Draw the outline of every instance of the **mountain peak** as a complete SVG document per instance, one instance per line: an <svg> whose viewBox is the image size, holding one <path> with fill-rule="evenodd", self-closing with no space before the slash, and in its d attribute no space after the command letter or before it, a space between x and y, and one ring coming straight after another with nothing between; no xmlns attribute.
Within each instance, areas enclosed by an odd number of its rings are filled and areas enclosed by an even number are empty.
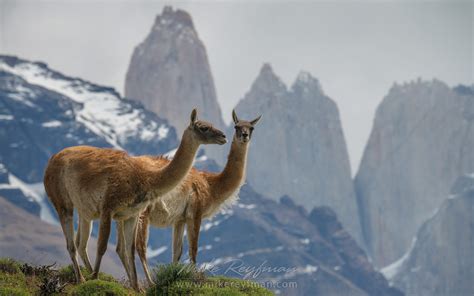
<svg viewBox="0 0 474 296"><path fill-rule="evenodd" d="M261 68L259 74L253 84L251 89L258 89L263 90L266 92L273 92L286 91L286 86L281 80L274 72L271 65L268 63L264 63Z"/></svg>
<svg viewBox="0 0 474 296"><path fill-rule="evenodd" d="M199 37L188 12L168 6L157 16L150 34L135 49L126 75L125 90L125 96L143 103L148 109L157 113L169 121L171 125L175 127L180 135L187 127L190 121L183 114L188 114L190 106L198 108L201 117L212 122L218 126L224 125L218 103L213 79L205 47Z"/></svg>
<svg viewBox="0 0 474 296"><path fill-rule="evenodd" d="M161 14L156 16L154 28L159 27L168 26L188 27L194 29L194 26L191 15L187 12L183 10L179 9L174 10L172 6L165 6Z"/></svg>
<svg viewBox="0 0 474 296"><path fill-rule="evenodd" d="M270 63L264 63L261 68L260 73L260 75L275 75L272 67Z"/></svg>
<svg viewBox="0 0 474 296"><path fill-rule="evenodd" d="M312 76L311 73L303 70L302 71L301 70L297 76L295 83L301 82L302 83L319 83L317 79Z"/></svg>
<svg viewBox="0 0 474 296"><path fill-rule="evenodd" d="M321 86L318 79L317 79L308 72L303 70L301 71L300 71L292 87L293 90L308 90L315 91L315 90L321 93L323 93Z"/></svg>

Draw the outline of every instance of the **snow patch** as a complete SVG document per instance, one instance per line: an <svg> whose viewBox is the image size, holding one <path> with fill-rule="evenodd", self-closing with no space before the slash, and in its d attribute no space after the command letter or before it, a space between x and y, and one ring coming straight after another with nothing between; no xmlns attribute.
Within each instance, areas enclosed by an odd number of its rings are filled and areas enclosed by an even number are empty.
<svg viewBox="0 0 474 296"><path fill-rule="evenodd" d="M0 164L0 173L7 173L7 170L5 166L1 163Z"/></svg>
<svg viewBox="0 0 474 296"><path fill-rule="evenodd" d="M197 162L203 162L208 160L208 157L205 155L203 155L199 157L194 161Z"/></svg>
<svg viewBox="0 0 474 296"><path fill-rule="evenodd" d="M0 114L0 120L13 120L14 118L14 116L12 115Z"/></svg>
<svg viewBox="0 0 474 296"><path fill-rule="evenodd" d="M215 221L207 222L203 225L201 227L201 231L207 231L212 228L212 227L217 226L222 222L218 220Z"/></svg>
<svg viewBox="0 0 474 296"><path fill-rule="evenodd" d="M8 94L8 97L26 105L30 107L35 107L35 105L31 102L25 98L20 94L14 93L10 93L12 94Z"/></svg>
<svg viewBox="0 0 474 296"><path fill-rule="evenodd" d="M307 245L310 243L310 239L308 238L303 238L305 239L300 239L300 241L302 244Z"/></svg>
<svg viewBox="0 0 474 296"><path fill-rule="evenodd" d="M412 241L410 249L400 258L396 261L387 266L382 268L380 271L387 279L387 280L391 281L401 270L401 268L406 261L407 261L411 254L414 248L417 238L415 237Z"/></svg>
<svg viewBox="0 0 474 296"><path fill-rule="evenodd" d="M212 245L205 245L200 247L199 246L198 251L208 250L211 250L212 249Z"/></svg>
<svg viewBox="0 0 474 296"><path fill-rule="evenodd" d="M36 202L40 207L40 219L50 224L55 225L59 225L58 222L49 208L48 203L45 197L46 196L42 182L36 183L26 183L21 180L14 175L10 173L8 179L10 188L17 188L22 191L23 194L31 200ZM1 184L0 188L4 187L7 184Z"/></svg>
<svg viewBox="0 0 474 296"><path fill-rule="evenodd" d="M45 127L50 128L59 127L63 124L59 121L57 120L53 120L51 121L42 123L42 126Z"/></svg>
<svg viewBox="0 0 474 296"><path fill-rule="evenodd" d="M160 140L166 138L168 136L169 128L167 126L163 125L161 125L158 130L158 136Z"/></svg>
<svg viewBox="0 0 474 296"><path fill-rule="evenodd" d="M239 203L236 205L240 208L247 209L252 209L256 208L256 205L254 204L245 204Z"/></svg>
<svg viewBox="0 0 474 296"><path fill-rule="evenodd" d="M164 157L169 159L173 159L173 158L177 151L177 147L176 149L174 149L168 152L163 155Z"/></svg>
<svg viewBox="0 0 474 296"><path fill-rule="evenodd" d="M152 249L149 247L147 247L147 252L146 256L148 259L156 257L164 253L168 248L169 247L163 246L156 249Z"/></svg>

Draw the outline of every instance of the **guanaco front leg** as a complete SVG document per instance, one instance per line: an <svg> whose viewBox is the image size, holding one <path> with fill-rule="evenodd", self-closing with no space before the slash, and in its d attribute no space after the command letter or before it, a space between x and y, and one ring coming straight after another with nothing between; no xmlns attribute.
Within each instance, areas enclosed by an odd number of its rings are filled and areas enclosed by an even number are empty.
<svg viewBox="0 0 474 296"><path fill-rule="evenodd" d="M173 263L179 262L180 259L182 254L183 244L183 237L185 221L179 221L174 224L173 231L172 245L173 249L172 252L172 257Z"/></svg>
<svg viewBox="0 0 474 296"><path fill-rule="evenodd" d="M147 263L147 259L146 255L149 235L149 219L146 215L146 217L140 217L137 227L137 231L136 246L137 250L147 281L149 285L153 285L154 283L151 277Z"/></svg>
<svg viewBox="0 0 474 296"><path fill-rule="evenodd" d="M66 239L67 249L71 258L73 263L73 267L75 274L77 283L84 282L85 280L80 270L77 258L76 247L74 239L74 232L73 215L73 211L65 211L59 215L60 222L63 232Z"/></svg>
<svg viewBox="0 0 474 296"><path fill-rule="evenodd" d="M128 259L126 253L125 247L124 230L124 222L122 221L118 221L116 222L117 236L117 240L116 251L126 271L127 275L127 276L130 280L131 277L130 272L130 268L128 264Z"/></svg>
<svg viewBox="0 0 474 296"><path fill-rule="evenodd" d="M97 256L95 262L94 271L92 275L92 279L97 279L99 272L102 258L106 251L111 229L111 221L112 217L109 212L104 212L101 214L100 221L99 232L97 246L98 244L97 251Z"/></svg>
<svg viewBox="0 0 474 296"><path fill-rule="evenodd" d="M187 231L189 246L189 255L190 259L193 264L196 264L196 259L198 247L199 232L201 223L201 217L200 215L196 215L193 219L189 219L187 222Z"/></svg>
<svg viewBox="0 0 474 296"><path fill-rule="evenodd" d="M87 246L89 238L90 238L92 227L92 221L90 221L84 218L80 217L79 216L78 231L77 229L76 240L76 245L78 249L78 252L84 264L90 273L91 271L92 273L92 266L90 262L87 250Z"/></svg>
<svg viewBox="0 0 474 296"><path fill-rule="evenodd" d="M137 229L137 221L139 217L135 216L128 219L123 222L123 240L124 244L123 245L125 252L128 266L129 270L129 278L131 285L135 290L139 291L139 288L135 263L135 244Z"/></svg>

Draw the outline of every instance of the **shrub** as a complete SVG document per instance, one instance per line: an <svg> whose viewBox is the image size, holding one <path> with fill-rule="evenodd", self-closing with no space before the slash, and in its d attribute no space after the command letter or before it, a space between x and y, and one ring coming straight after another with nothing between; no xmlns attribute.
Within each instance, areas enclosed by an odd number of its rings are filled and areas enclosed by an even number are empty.
<svg viewBox="0 0 474 296"><path fill-rule="evenodd" d="M128 295L129 293L123 286L117 283L113 282L109 282L101 280L92 280L81 284L75 287L72 291L72 296L107 296L111 295L116 296Z"/></svg>
<svg viewBox="0 0 474 296"><path fill-rule="evenodd" d="M20 263L10 258L0 258L0 272L8 273L12 274L21 272L20 267Z"/></svg>
<svg viewBox="0 0 474 296"><path fill-rule="evenodd" d="M162 265L155 268L154 273L155 285L147 290L147 295L169 295L168 292L169 287L174 283L180 281L201 281L205 279L204 273L197 270L193 265L187 264L177 263L173 263L168 265Z"/></svg>

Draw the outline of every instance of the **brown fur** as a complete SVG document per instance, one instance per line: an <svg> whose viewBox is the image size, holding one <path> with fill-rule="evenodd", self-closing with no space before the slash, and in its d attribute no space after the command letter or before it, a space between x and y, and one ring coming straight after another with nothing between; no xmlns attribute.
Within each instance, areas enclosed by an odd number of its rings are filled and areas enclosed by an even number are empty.
<svg viewBox="0 0 474 296"><path fill-rule="evenodd" d="M52 157L49 162L45 172L44 183L47 194L57 211L66 240L68 250L72 259L77 281L84 281L77 262L76 247L79 247L79 252L87 268L92 270L86 250L87 242L90 235L91 221L95 219L100 219L98 246L93 278L97 278L100 267L101 259L106 250L112 219L117 220L119 233L118 238L117 250L133 287L138 289L134 257L137 216L152 202L154 202L171 190L183 180L191 168L194 157L200 144L225 143L225 137L223 133L205 122L197 121L195 109L191 116L191 124L184 133L179 147L173 160L164 166L158 167L142 161L143 157L131 157L126 152L109 149L104 149L86 146L81 146L66 148ZM74 209L77 209L79 216L79 226L75 243L72 219ZM160 158L150 158L156 160Z"/></svg>
<svg viewBox="0 0 474 296"><path fill-rule="evenodd" d="M228 202L235 200L240 187L245 179L245 172L248 146L253 128L259 118L250 122L238 120L234 112L234 119L236 126L236 130L226 166L220 174L216 174L192 169L182 183L172 192L172 196L169 200L165 198L160 202L151 204L142 214L138 225L136 247L146 275L148 282L152 283L147 264L146 253L148 238L148 226L163 227L173 226L173 262L179 261L182 253L182 239L185 225L187 227L189 250L189 255L191 262L196 263L200 227L202 219L211 218ZM152 163L159 166L166 166L166 160L141 159L142 161Z"/></svg>

